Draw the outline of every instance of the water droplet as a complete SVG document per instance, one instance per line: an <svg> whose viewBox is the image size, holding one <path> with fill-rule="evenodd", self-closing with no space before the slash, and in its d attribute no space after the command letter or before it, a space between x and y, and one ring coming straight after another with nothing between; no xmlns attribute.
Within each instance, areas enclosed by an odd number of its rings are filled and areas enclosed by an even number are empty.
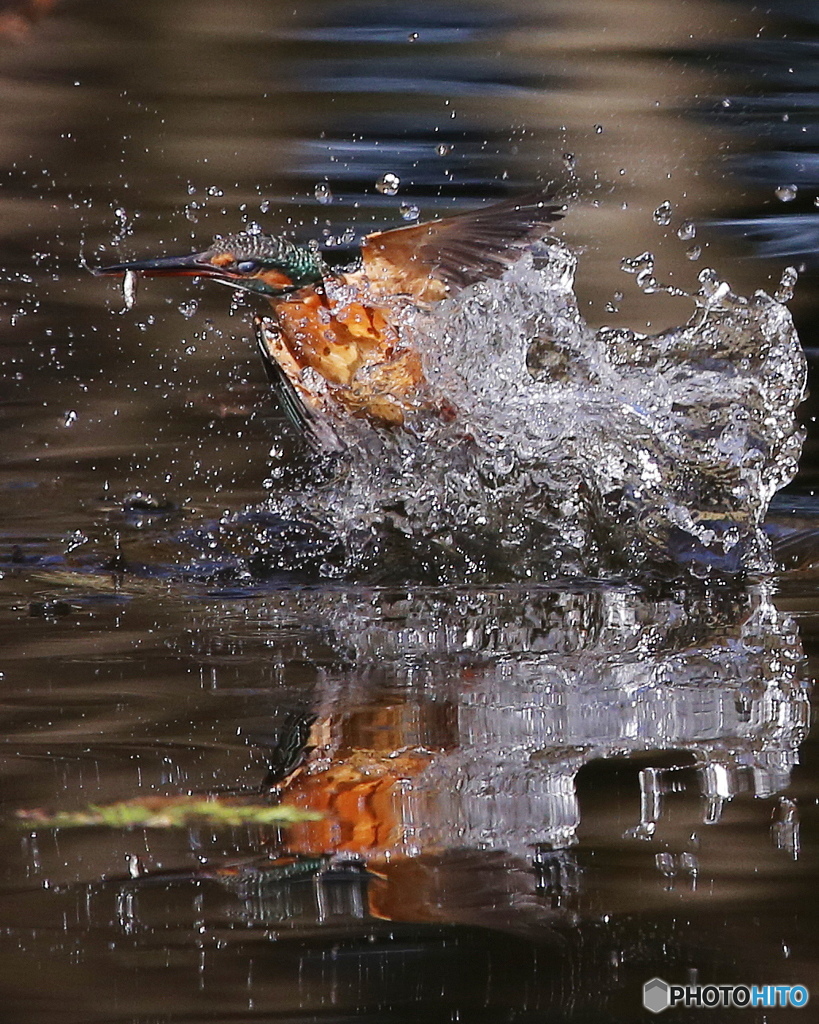
<svg viewBox="0 0 819 1024"><path fill-rule="evenodd" d="M721 102L722 107L727 109L731 107L732 105L732 101L728 98L724 98Z"/></svg>
<svg viewBox="0 0 819 1024"><path fill-rule="evenodd" d="M680 240L691 240L695 238L696 234L696 225L691 221L684 221L679 227L677 231L677 235Z"/></svg>
<svg viewBox="0 0 819 1024"><path fill-rule="evenodd" d="M314 194L317 201L323 205L327 205L331 203L334 197L329 185L327 182L318 182L314 188Z"/></svg>
<svg viewBox="0 0 819 1024"><path fill-rule="evenodd" d="M261 213L264 214L268 213L271 205L269 200L263 200L260 204L259 208Z"/></svg>
<svg viewBox="0 0 819 1024"><path fill-rule="evenodd" d="M418 41L419 37L419 32L411 32L408 36L408 42L414 42Z"/></svg>
<svg viewBox="0 0 819 1024"><path fill-rule="evenodd" d="M179 312L187 319L188 319L195 315L198 309L198 301L195 299L190 299L180 304L178 307Z"/></svg>
<svg viewBox="0 0 819 1024"><path fill-rule="evenodd" d="M69 410L64 413L64 426L69 427L73 425L78 419L78 413L74 410Z"/></svg>
<svg viewBox="0 0 819 1024"><path fill-rule="evenodd" d="M594 130L596 134L601 134L604 130L603 125L599 124L595 124L594 126Z"/></svg>
<svg viewBox="0 0 819 1024"><path fill-rule="evenodd" d="M790 202L796 199L798 191L798 187L794 184L778 186L775 190L775 194L780 201L785 202Z"/></svg>
<svg viewBox="0 0 819 1024"><path fill-rule="evenodd" d="M192 184L188 184L187 189L187 193L190 195L194 195L197 191L196 187Z"/></svg>
<svg viewBox="0 0 819 1024"><path fill-rule="evenodd" d="M722 280L714 269L710 268L705 268L698 274L698 280L701 286L699 294L708 299L714 301L719 300L728 294L730 290L728 284Z"/></svg>
<svg viewBox="0 0 819 1024"><path fill-rule="evenodd" d="M671 853L667 852L664 852L655 854L655 864L660 873L666 877L672 877L676 873L675 868L674 859Z"/></svg>
<svg viewBox="0 0 819 1024"><path fill-rule="evenodd" d="M576 158L575 154L571 153L563 153L563 161L568 170L574 170L576 162Z"/></svg>
<svg viewBox="0 0 819 1024"><path fill-rule="evenodd" d="M636 276L636 282L639 288L646 294L653 294L657 289L657 280L649 267L638 272Z"/></svg>
<svg viewBox="0 0 819 1024"><path fill-rule="evenodd" d="M387 195L395 195L399 191L400 183L400 178L393 173L389 172L381 177L376 183L376 189L381 193Z"/></svg>
<svg viewBox="0 0 819 1024"><path fill-rule="evenodd" d="M656 223L662 226L667 226L671 221L673 214L673 209L672 205L669 201L665 201L654 211L653 218Z"/></svg>
<svg viewBox="0 0 819 1024"><path fill-rule="evenodd" d="M448 155L451 151L452 147L450 145L443 143L436 145L436 153L440 156L444 156Z"/></svg>
<svg viewBox="0 0 819 1024"><path fill-rule="evenodd" d="M688 259L692 261L699 259L702 253L702 247L695 243L686 250L685 254Z"/></svg>
<svg viewBox="0 0 819 1024"><path fill-rule="evenodd" d="M405 221L413 221L418 219L420 215L420 211L419 207L413 204L406 203L402 203L399 209L402 217Z"/></svg>
<svg viewBox="0 0 819 1024"><path fill-rule="evenodd" d="M633 274L637 274L645 270L653 271L655 259L653 253L647 251L633 258L622 258L620 265L620 269L626 273Z"/></svg>
<svg viewBox="0 0 819 1024"><path fill-rule="evenodd" d="M783 303L790 301L793 297L795 286L798 280L798 272L795 267L790 266L784 269L777 291L774 296L777 301Z"/></svg>

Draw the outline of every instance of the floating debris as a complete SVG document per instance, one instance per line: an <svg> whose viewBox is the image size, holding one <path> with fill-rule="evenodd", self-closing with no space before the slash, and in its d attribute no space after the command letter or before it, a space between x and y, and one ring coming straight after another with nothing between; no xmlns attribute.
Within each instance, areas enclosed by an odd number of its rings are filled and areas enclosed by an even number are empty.
<svg viewBox="0 0 819 1024"><path fill-rule="evenodd" d="M90 805L83 811L63 811L50 814L40 809L16 811L16 817L21 825L30 828L60 828L102 826L112 828L175 828L201 825L231 827L251 824L281 826L321 818L320 814L287 805L245 804L198 796L165 797L154 796L102 805Z"/></svg>

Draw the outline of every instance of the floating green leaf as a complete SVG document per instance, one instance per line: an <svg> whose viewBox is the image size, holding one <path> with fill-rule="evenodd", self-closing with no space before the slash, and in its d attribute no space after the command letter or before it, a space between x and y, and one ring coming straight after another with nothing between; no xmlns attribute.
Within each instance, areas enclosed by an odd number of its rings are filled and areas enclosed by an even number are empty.
<svg viewBox="0 0 819 1024"><path fill-rule="evenodd" d="M162 797L153 796L103 805L89 805L87 809L79 811L62 811L50 814L40 809L18 811L16 816L21 825L31 828L58 828L100 826L115 828L171 828L204 825L215 827L232 827L246 825L284 826L304 821L320 819L321 814L284 804L273 805L243 803L207 797Z"/></svg>

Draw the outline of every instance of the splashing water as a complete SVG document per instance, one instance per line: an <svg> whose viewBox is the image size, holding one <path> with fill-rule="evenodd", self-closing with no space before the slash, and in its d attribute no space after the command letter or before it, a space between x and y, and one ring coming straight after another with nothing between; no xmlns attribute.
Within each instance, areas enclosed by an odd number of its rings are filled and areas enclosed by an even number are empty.
<svg viewBox="0 0 819 1024"><path fill-rule="evenodd" d="M685 325L651 336L624 329L590 329L580 316L573 286L576 257L561 244L550 244L526 256L500 280L479 284L430 311L403 311L403 335L423 352L428 378L460 411L449 425L420 410L410 416L407 431L386 432L352 419L337 425L347 449L320 483L272 499L272 512L286 520L308 520L329 531L345 556L322 571L343 575L402 575L473 580L616 574L685 566L696 574L770 570L771 559L762 524L771 496L795 474L803 438L794 417L805 390L805 361L787 308L760 290L750 300L733 294L711 269L702 272L693 315Z"/></svg>

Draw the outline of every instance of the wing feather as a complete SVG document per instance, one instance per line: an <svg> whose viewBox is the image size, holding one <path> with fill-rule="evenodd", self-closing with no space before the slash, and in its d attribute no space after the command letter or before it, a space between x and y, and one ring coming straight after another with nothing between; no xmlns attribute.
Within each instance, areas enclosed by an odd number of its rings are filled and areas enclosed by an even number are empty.
<svg viewBox="0 0 819 1024"><path fill-rule="evenodd" d="M363 268L372 286L386 294L406 294L422 301L433 301L454 293L480 280L499 277L532 243L547 234L548 226L564 216L567 207L557 203L543 191L537 191L450 217L368 235L362 243Z"/></svg>

